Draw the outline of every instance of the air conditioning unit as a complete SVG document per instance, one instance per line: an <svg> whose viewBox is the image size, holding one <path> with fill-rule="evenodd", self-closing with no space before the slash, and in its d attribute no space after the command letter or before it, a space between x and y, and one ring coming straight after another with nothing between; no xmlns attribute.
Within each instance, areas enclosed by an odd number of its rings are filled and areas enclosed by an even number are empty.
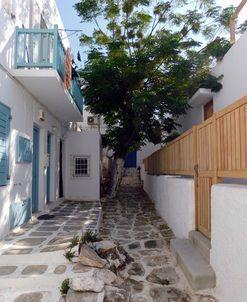
<svg viewBox="0 0 247 302"><path fill-rule="evenodd" d="M97 125L98 123L98 118L94 116L88 116L87 119L87 124L90 125Z"/></svg>

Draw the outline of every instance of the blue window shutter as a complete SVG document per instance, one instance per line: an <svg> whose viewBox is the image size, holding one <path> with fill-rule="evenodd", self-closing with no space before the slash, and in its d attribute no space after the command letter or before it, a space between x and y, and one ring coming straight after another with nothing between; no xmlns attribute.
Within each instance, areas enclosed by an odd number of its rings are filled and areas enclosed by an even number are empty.
<svg viewBox="0 0 247 302"><path fill-rule="evenodd" d="M6 185L7 183L9 171L9 144L10 124L10 116L11 118L10 112L10 108L1 103L0 104L0 186Z"/></svg>

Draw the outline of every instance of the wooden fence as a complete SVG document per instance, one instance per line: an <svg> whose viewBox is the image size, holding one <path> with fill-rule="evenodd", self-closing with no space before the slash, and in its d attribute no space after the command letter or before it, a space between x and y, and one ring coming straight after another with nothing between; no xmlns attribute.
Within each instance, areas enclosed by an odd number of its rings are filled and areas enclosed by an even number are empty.
<svg viewBox="0 0 247 302"><path fill-rule="evenodd" d="M193 176L197 167L201 173L210 171L215 177L234 178L247 178L247 95L238 101L213 115L212 117L201 124L192 128L148 157L144 161L145 169L149 174L158 175L164 174L185 175Z"/></svg>
<svg viewBox="0 0 247 302"><path fill-rule="evenodd" d="M197 228L210 239L211 229L211 185L220 182L220 178L247 178L247 95L235 103L216 113L209 119L187 131L170 143L160 149L144 160L145 169L148 174L157 175L165 174L178 175L194 176L196 185L195 187L196 193L196 214Z"/></svg>

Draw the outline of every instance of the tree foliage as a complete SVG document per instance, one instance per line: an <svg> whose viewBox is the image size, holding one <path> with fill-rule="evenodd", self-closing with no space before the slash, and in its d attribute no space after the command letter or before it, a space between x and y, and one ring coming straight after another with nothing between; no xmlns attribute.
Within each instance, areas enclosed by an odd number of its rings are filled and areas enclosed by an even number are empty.
<svg viewBox="0 0 247 302"><path fill-rule="evenodd" d="M82 22L91 23L95 25L92 35L83 33L80 38L81 44L88 47L88 59L81 73L86 83L87 87L84 92L86 104L92 113L103 116L107 129L104 140L105 144L113 150L116 157L124 158L128 152L137 149L147 141L158 143L164 140L167 134L176 129L178 116L185 113L188 107L187 100L198 86L220 89L216 79L208 77L210 66L215 59L221 59L231 45L226 39L219 37L220 32L224 32L229 24L230 16L234 8L230 7L225 9L215 5L215 0L188 1L184 0L176 0L164 2L156 2L149 0L82 0L75 5ZM209 79L205 85L205 78Z"/></svg>

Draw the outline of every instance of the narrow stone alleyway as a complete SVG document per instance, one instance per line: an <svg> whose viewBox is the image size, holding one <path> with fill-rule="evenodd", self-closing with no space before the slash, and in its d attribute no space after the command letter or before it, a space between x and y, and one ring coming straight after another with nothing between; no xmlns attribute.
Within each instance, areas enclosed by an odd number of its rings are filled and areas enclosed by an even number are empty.
<svg viewBox="0 0 247 302"><path fill-rule="evenodd" d="M123 185L119 190L116 198L102 203L103 217L103 221L100 232L101 238L113 240L123 246L134 260L121 274L126 278L125 286L131 289L131 302L215 302L216 300L206 291L199 293L195 293L190 287L184 277L180 269L175 265L175 261L169 250L170 239L174 237L172 231L156 211L153 204L138 186L132 187Z"/></svg>
<svg viewBox="0 0 247 302"><path fill-rule="evenodd" d="M0 251L0 302L61 302L59 288L64 279L76 277L90 269L75 262L69 263L64 257L64 250L73 236L82 234L89 229L95 231L99 230L100 221L102 221L99 233L101 238L113 240L126 250L133 260L124 270L119 272L122 282L118 286L131 294L130 301L121 299L116 295L109 302L213 302L217 301L210 295L210 291L196 293L191 289L180 270L175 264L174 259L169 250L170 239L174 237L172 231L156 211L153 204L142 191L135 179L135 185L125 184L120 187L116 198L103 200L101 205L97 202L65 202L60 204L49 213L55 216L49 220L37 221L37 225L28 223L6 237L2 244Z"/></svg>

